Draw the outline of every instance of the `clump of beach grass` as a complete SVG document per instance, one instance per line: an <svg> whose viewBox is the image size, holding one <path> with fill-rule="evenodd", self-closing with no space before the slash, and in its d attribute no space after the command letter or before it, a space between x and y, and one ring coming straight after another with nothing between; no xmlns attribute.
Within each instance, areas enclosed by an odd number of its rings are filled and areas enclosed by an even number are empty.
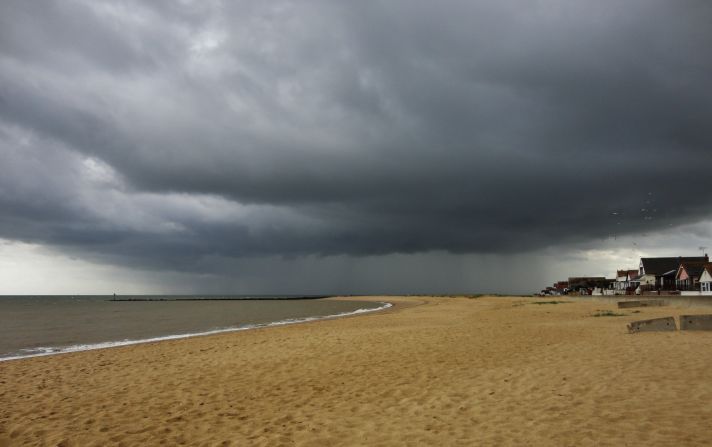
<svg viewBox="0 0 712 447"><path fill-rule="evenodd" d="M529 304L545 305L549 304L553 305L560 304L570 303L570 301L562 301L553 300L549 301L534 301Z"/></svg>
<svg viewBox="0 0 712 447"><path fill-rule="evenodd" d="M462 297L470 299L474 299L489 296L491 296L487 294L425 294L421 295L408 295L411 296L422 296L426 297L445 298L458 298Z"/></svg>
<svg viewBox="0 0 712 447"><path fill-rule="evenodd" d="M615 317L626 316L626 314L621 313L617 313L613 311L609 310L598 310L596 314L593 315L593 317Z"/></svg>

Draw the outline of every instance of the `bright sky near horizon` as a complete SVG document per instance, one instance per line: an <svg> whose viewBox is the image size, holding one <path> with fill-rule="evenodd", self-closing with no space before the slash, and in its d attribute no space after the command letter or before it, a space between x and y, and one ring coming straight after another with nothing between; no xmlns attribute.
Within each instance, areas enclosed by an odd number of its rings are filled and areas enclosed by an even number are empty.
<svg viewBox="0 0 712 447"><path fill-rule="evenodd" d="M431 2L271 1L108 1L0 2L0 294L157 293L530 293L567 276L613 275L616 269L637 267L639 256L694 256L712 250L712 57L712 3L695 0L605 0L597 2L488 0Z"/></svg>

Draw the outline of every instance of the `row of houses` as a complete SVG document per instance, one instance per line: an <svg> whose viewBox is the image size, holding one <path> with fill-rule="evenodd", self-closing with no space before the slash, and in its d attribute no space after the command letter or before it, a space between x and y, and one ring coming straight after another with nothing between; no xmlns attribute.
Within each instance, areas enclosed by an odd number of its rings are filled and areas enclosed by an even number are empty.
<svg viewBox="0 0 712 447"><path fill-rule="evenodd" d="M623 295L627 294L696 295L712 295L712 265L707 254L697 257L655 257L641 258L638 269L627 269L617 270L615 278L595 277L571 277L566 281L558 281L551 286L542 290L540 294L549 295L571 294L569 293L582 294Z"/></svg>

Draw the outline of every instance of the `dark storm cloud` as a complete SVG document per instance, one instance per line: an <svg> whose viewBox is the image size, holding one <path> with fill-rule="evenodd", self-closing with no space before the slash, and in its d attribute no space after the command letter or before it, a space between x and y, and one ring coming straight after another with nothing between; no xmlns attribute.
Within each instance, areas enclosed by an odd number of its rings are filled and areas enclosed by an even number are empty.
<svg viewBox="0 0 712 447"><path fill-rule="evenodd" d="M712 43L712 6L703 1L549 2L195 2L106 3L96 2L3 2L0 13L0 237L58 245L87 256L161 268L191 269L205 256L230 257L323 254L367 255L442 250L458 253L508 253L620 234L654 231L709 218L712 151L712 60L706 55Z"/></svg>

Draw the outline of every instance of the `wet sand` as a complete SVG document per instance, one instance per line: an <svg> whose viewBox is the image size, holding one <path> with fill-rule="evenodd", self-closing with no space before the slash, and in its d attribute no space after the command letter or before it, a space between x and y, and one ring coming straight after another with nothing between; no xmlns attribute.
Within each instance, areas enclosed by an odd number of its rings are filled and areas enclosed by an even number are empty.
<svg viewBox="0 0 712 447"><path fill-rule="evenodd" d="M171 445L600 445L710 445L709 421L712 417L712 332L690 332L627 334L625 323L638 319L694 313L712 313L709 308L683 308L667 307L617 310L612 303L578 301L565 304L534 304L536 298L481 298L376 297L363 299L393 302L397 306L381 313L305 324L4 362L0 363L0 446ZM601 309L627 314L619 317L593 317Z"/></svg>

